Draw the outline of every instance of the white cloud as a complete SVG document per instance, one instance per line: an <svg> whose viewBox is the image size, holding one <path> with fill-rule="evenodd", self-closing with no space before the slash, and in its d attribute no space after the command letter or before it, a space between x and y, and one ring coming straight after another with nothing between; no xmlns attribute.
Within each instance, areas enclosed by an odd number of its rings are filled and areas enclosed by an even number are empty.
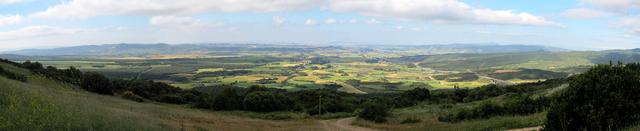
<svg viewBox="0 0 640 131"><path fill-rule="evenodd" d="M281 16L276 16L272 17L272 20L274 24L279 25L284 24L286 22L286 18L285 18Z"/></svg>
<svg viewBox="0 0 640 131"><path fill-rule="evenodd" d="M586 8L577 8L573 9L570 9L564 12L562 15L569 18L578 19L589 19L603 17L613 15L612 13L598 10Z"/></svg>
<svg viewBox="0 0 640 131"><path fill-rule="evenodd" d="M585 3L593 5L599 8L614 12L623 13L635 8L635 9L640 8L640 1L636 0L579 0L583 3Z"/></svg>
<svg viewBox="0 0 640 131"><path fill-rule="evenodd" d="M314 19L307 19L304 24L307 25L317 25L318 23L319 22Z"/></svg>
<svg viewBox="0 0 640 131"><path fill-rule="evenodd" d="M149 21L150 24L156 26L160 27L177 29L182 30L199 30L219 27L224 26L224 23L218 22L206 22L190 17L168 16L153 16Z"/></svg>
<svg viewBox="0 0 640 131"><path fill-rule="evenodd" d="M23 21L23 17L21 15L17 15L7 16L0 15L0 26L8 25L17 24L21 23Z"/></svg>
<svg viewBox="0 0 640 131"><path fill-rule="evenodd" d="M27 0L0 0L0 5L5 4L13 4L23 2Z"/></svg>
<svg viewBox="0 0 640 131"><path fill-rule="evenodd" d="M517 25L555 26L559 26L559 24L545 19L544 17L536 16L523 12L516 12L509 10L495 10L484 8L473 7L457 0L348 0L330 0L328 7L332 10L339 12L355 12L363 15L370 16L385 17L408 20L428 21L442 23L456 23L479 24Z"/></svg>
<svg viewBox="0 0 640 131"><path fill-rule="evenodd" d="M629 32L625 35L628 37L629 36L640 36L640 18L624 18L615 22L611 23L611 26L615 28L627 29L628 31Z"/></svg>
<svg viewBox="0 0 640 131"><path fill-rule="evenodd" d="M314 0L214 0L210 1L196 0L74 0L67 2L50 7L44 11L35 13L31 15L32 17L45 18L81 19L99 16L110 15L146 15L153 16L174 15L195 14L207 12L269 12L302 9L316 5L322 1Z"/></svg>
<svg viewBox="0 0 640 131"><path fill-rule="evenodd" d="M521 25L557 26L557 23L549 21L542 17L533 15L525 12L516 12L509 10L494 10L486 8L480 8L471 6L457 0L215 0L211 1L193 0L81 0L73 0L52 6L43 11L34 13L29 15L30 17L43 18L83 19L92 17L110 15L135 15L158 16L186 16L210 12L270 12L294 10L313 8L324 8L338 12L354 12L369 16L377 16L408 20L414 20L451 23L480 24Z"/></svg>
<svg viewBox="0 0 640 131"><path fill-rule="evenodd" d="M41 37L49 36L62 35L75 34L87 31L91 31L90 30L84 29L75 29L77 28L70 29L57 27L40 25L38 26L30 26L15 30L10 31L0 32L0 40L22 39L27 39Z"/></svg>
<svg viewBox="0 0 640 131"><path fill-rule="evenodd" d="M338 22L337 20L332 18L329 18L325 20L324 23L327 24L334 24Z"/></svg>

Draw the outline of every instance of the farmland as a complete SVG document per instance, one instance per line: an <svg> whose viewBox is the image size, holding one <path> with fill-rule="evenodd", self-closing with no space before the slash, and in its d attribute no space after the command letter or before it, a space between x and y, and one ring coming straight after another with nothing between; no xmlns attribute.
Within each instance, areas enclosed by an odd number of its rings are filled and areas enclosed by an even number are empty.
<svg viewBox="0 0 640 131"><path fill-rule="evenodd" d="M511 84L536 82L554 78L561 78L573 73L581 73L581 67L594 64L593 60L606 53L580 52L533 52L511 53L467 54L462 53L425 55L417 52L413 49L382 47L373 48L351 47L308 47L290 48L280 47L276 45L264 45L268 47L247 50L239 46L236 52L214 50L206 53L201 53L197 56L182 54L162 54L163 58L156 55L144 55L134 58L127 56L116 58L112 56L62 57L40 60L41 63L63 69L72 66L84 71L97 72L112 78L125 79L144 79L167 83L178 87L187 89L220 85L230 85L244 87L256 85L293 91L326 88L335 89L351 93L379 93L403 91L419 87L424 87L434 89L442 89L458 87L465 88L472 88L490 84Z"/></svg>

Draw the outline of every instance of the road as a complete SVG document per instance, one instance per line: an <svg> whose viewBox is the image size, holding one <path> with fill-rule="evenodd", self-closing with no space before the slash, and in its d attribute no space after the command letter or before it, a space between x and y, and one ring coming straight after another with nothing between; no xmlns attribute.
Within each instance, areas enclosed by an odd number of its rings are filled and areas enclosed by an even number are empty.
<svg viewBox="0 0 640 131"><path fill-rule="evenodd" d="M516 84L510 81L507 81L491 77L478 74L477 72L476 74L478 77L488 79L492 81L494 83L492 84L501 85L513 85Z"/></svg>
<svg viewBox="0 0 640 131"><path fill-rule="evenodd" d="M152 71L152 69L154 68L150 67L149 68L143 71L138 73L134 79L138 80L136 79L138 79L145 73Z"/></svg>
<svg viewBox="0 0 640 131"><path fill-rule="evenodd" d="M363 127L355 126L351 124L356 118L357 117L348 117L350 118L346 118L336 119L326 120L320 121L323 125L324 129L328 131L376 131L373 129Z"/></svg>

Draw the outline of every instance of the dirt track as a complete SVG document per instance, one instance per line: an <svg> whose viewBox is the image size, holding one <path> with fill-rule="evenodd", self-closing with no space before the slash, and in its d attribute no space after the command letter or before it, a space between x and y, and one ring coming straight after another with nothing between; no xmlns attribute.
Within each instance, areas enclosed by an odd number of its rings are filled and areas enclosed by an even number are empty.
<svg viewBox="0 0 640 131"><path fill-rule="evenodd" d="M368 128L351 125L351 123L357 118L353 117L351 117L347 118L335 119L330 120L326 120L320 121L322 124L325 130L330 131L375 131L374 129L370 129Z"/></svg>

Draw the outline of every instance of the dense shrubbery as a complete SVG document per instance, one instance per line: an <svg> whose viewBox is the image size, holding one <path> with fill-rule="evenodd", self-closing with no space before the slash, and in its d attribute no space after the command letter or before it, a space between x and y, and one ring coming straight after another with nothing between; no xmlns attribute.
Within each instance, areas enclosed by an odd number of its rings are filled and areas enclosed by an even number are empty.
<svg viewBox="0 0 640 131"><path fill-rule="evenodd" d="M529 83L513 85L506 86L490 85L486 85L481 87L470 89L461 88L457 88L446 90L436 90L431 93L434 102L443 103L469 102L475 101L482 100L503 95L508 94L527 94L534 93L540 91L557 87L565 83L566 79L552 79L541 82L535 83Z"/></svg>
<svg viewBox="0 0 640 131"><path fill-rule="evenodd" d="M383 102L377 101L373 100L375 101L370 101L364 104L363 109L358 115L358 117L367 120L377 122L385 122L386 120L386 118L389 114L390 107L389 107Z"/></svg>
<svg viewBox="0 0 640 131"><path fill-rule="evenodd" d="M455 122L463 120L478 119L484 119L496 116L505 115L525 115L539 112L545 110L549 105L549 99L545 97L532 98L532 96L524 95L516 95L506 99L508 100L503 104L499 104L495 102L489 101L485 101L476 106L472 108L466 108L451 112L438 117L438 120L443 121L451 122Z"/></svg>
<svg viewBox="0 0 640 131"><path fill-rule="evenodd" d="M571 79L569 88L556 97L553 101L546 120L545 130L619 130L633 125L640 121L640 94L640 64L636 63L635 64L599 65L586 72Z"/></svg>
<svg viewBox="0 0 640 131"><path fill-rule="evenodd" d="M491 76L491 77L504 80L517 79L526 79L530 80L543 79L554 79L567 77L568 73L558 72L549 71L537 69L525 69L523 68L516 72L495 73L488 74Z"/></svg>
<svg viewBox="0 0 640 131"><path fill-rule="evenodd" d="M162 83L144 80L112 80L101 74L90 72L84 73L73 67L66 69L58 69L54 67L48 66L45 68L41 63L28 61L21 63L17 63L6 60L0 60L3 62L25 68L36 74L52 79L71 84L74 84L88 91L100 94L111 95L121 94L124 98L131 99L135 101L144 101L140 98L149 99L155 101L167 103L182 104L192 102L200 96L196 91L187 91Z"/></svg>
<svg viewBox="0 0 640 131"><path fill-rule="evenodd" d="M0 68L0 76L3 76L8 78L11 79L20 81L25 82L27 81L27 77L23 75L18 74L8 71L4 70L1 66Z"/></svg>
<svg viewBox="0 0 640 131"><path fill-rule="evenodd" d="M292 109L293 105L293 101L291 99L280 92L260 91L257 91L249 93L244 97L243 103L244 102L245 109L256 112L265 112L282 111L286 111Z"/></svg>

